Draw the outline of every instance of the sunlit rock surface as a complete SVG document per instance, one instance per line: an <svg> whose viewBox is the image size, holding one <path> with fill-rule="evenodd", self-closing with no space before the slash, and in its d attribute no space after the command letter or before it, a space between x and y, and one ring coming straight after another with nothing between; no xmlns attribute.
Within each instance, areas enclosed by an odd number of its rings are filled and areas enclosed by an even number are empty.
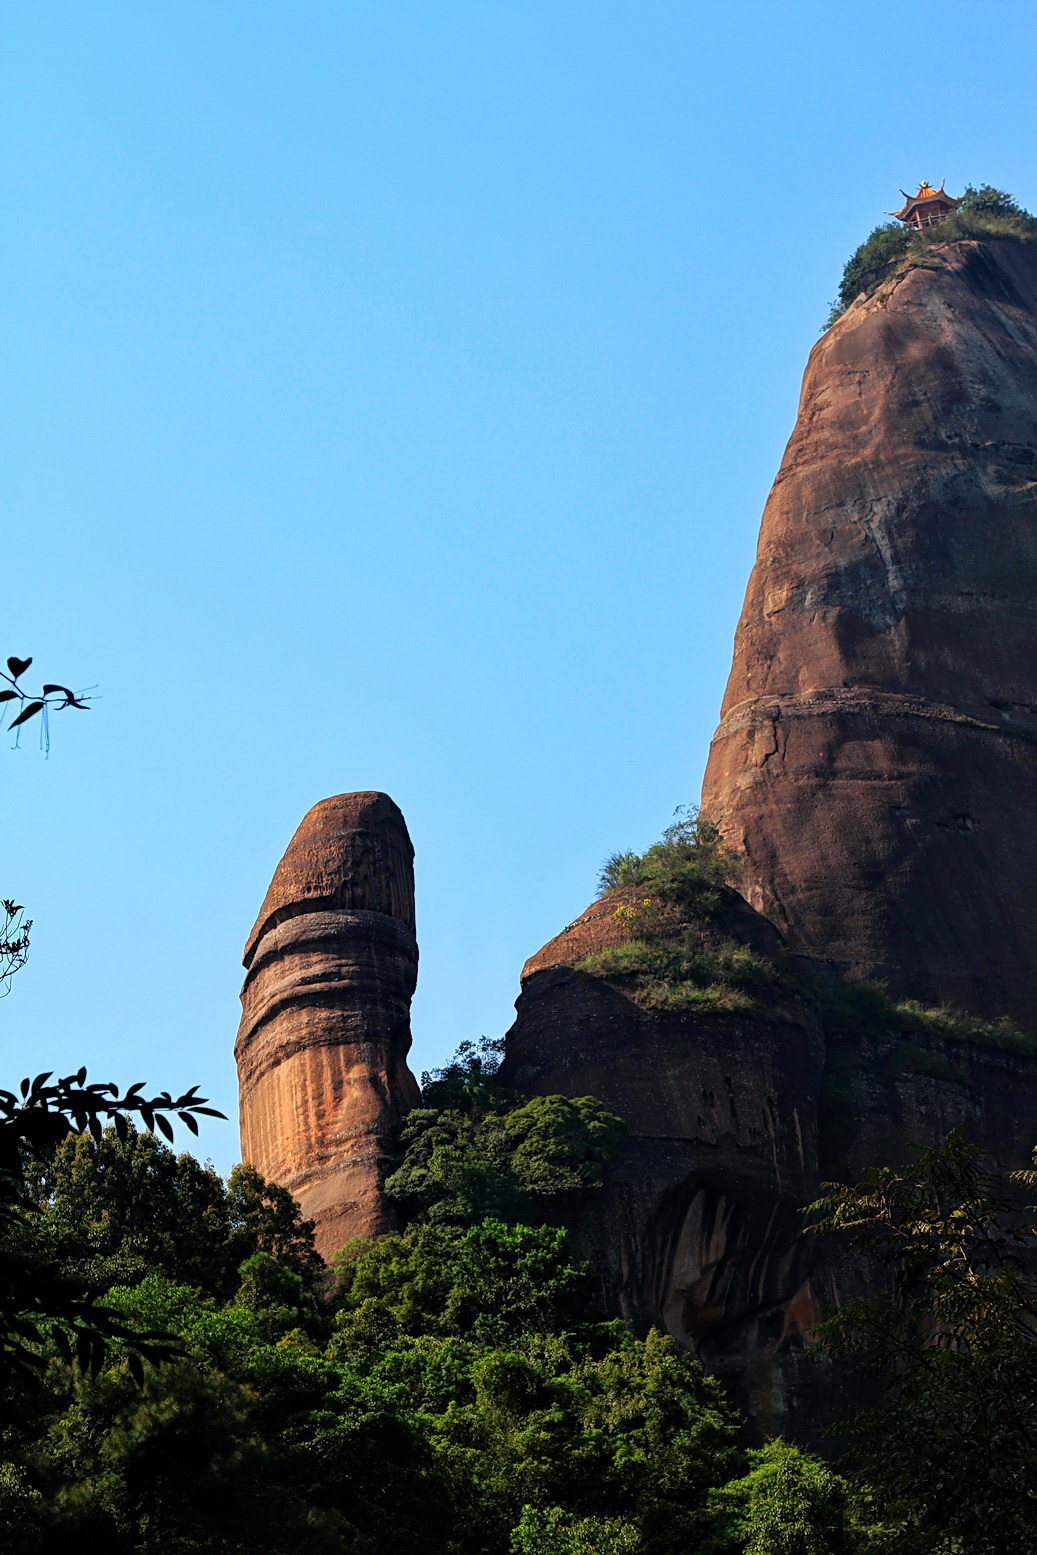
<svg viewBox="0 0 1037 1555"><path fill-rule="evenodd" d="M394 1218L381 1187L402 1113L417 1100L419 1091L405 1061L411 1043L409 1010L418 968L414 925L413 851L402 814L386 794L365 792L327 798L308 811L278 866L245 949L241 1021L235 1051L238 1066L243 1157L267 1177L288 1187L316 1225L318 1250L327 1258L351 1236L370 1236L394 1227Z"/></svg>
<svg viewBox="0 0 1037 1555"><path fill-rule="evenodd" d="M912 268L856 301L810 353L796 425L763 516L758 552L736 636L734 661L703 785L703 809L746 858L746 895L798 947L901 994L1037 1024L1037 630L1037 243L960 241L929 250L929 268Z"/></svg>

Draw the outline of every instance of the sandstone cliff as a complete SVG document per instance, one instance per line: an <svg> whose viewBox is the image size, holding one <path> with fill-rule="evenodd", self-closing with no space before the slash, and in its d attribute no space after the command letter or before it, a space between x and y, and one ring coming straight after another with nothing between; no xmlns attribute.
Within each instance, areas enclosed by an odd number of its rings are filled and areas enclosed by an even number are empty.
<svg viewBox="0 0 1037 1555"><path fill-rule="evenodd" d="M802 1436L832 1411L832 1377L808 1358L818 1306L860 1294L876 1273L800 1235L801 1211L825 1178L852 1179L963 1122L1000 1164L1025 1165L1037 1137L1037 1057L996 1029L961 1033L879 1002L856 1004L845 975L885 980L892 993L1037 1025L1037 843L1031 821L1037 777L1037 251L1019 243L969 241L933 247L926 268L907 268L855 303L811 353L796 428L767 506L724 707L705 779L703 808L745 858L746 901L728 889L701 918L670 927L708 955L743 950L774 976L742 1005L655 1007L615 962L583 960L629 939L621 892L597 903L527 962L501 1079L526 1093L595 1094L626 1120L631 1134L606 1187L572 1219L578 1248L601 1269L607 1302L641 1328L661 1324L727 1378L760 1426ZM381 1186L394 1131L417 1092L405 1063L416 962L410 844L401 815L383 794L328 799L308 814L277 871L248 946L238 1051L245 1158L292 1189L318 1225L322 1251L392 1224Z"/></svg>
<svg viewBox="0 0 1037 1555"><path fill-rule="evenodd" d="M1037 244L963 241L931 249L926 268L909 268L855 303L810 353L796 425L764 513L757 555L736 637L734 661L703 786L703 809L746 856L746 894L799 948L928 1003L950 1003L1034 1025L1037 1006L1037 835L1031 822L1037 778Z"/></svg>
<svg viewBox="0 0 1037 1555"><path fill-rule="evenodd" d="M403 1111L415 1102L419 1092L405 1061L410 1045L409 1007L416 980L417 950L414 932L413 850L401 812L387 795L368 791L323 800L306 814L279 864L245 948L241 1022L236 1044L243 1157L267 1177L288 1187L317 1227L318 1248L326 1258L352 1236L370 1236L393 1227L392 1211L381 1190L384 1173Z"/></svg>
<svg viewBox="0 0 1037 1555"><path fill-rule="evenodd" d="M775 962L776 978L745 1010L672 1011L644 1008L629 977L592 975L580 967L584 957L630 937L614 913L622 892L599 901L527 962L501 1077L525 1093L594 1094L628 1123L629 1138L602 1194L587 1197L571 1223L578 1250L602 1272L606 1303L641 1331L658 1325L694 1350L725 1382L758 1428L817 1442L819 1430L845 1413L847 1381L813 1356L811 1330L824 1307L861 1296L882 1272L864 1268L843 1249L802 1235L803 1209L827 1180L856 1181L869 1165L903 1160L910 1146L932 1143L962 1122L1001 1165L1024 1166L1037 1139L1037 1057L995 1039L968 1040L877 1002L857 1009L853 992L823 965L787 953L775 928L732 891L700 933L704 940L739 945Z"/></svg>
<svg viewBox="0 0 1037 1555"><path fill-rule="evenodd" d="M596 1209L586 1207L573 1227L582 1250L603 1268L608 1300L640 1326L661 1323L727 1379L760 1426L803 1436L833 1411L833 1376L810 1358L810 1327L821 1305L859 1295L879 1274L800 1234L801 1209L824 1179L850 1179L964 1123L1000 1164L1026 1165L1037 1138L1037 1058L994 1028L973 1040L877 1000L863 1008L841 979L847 974L886 981L893 995L1037 1023L1037 843L1031 821L1037 787L1037 248L1009 242L961 242L932 249L928 268L908 268L853 305L811 353L796 427L769 500L703 791L703 811L745 857L744 889L753 907L725 900L713 932L795 969L745 1011L647 1009L628 979L580 970L581 958L624 937L614 896L599 902L526 964L504 1075L523 1090L596 1094L629 1122L630 1140Z"/></svg>

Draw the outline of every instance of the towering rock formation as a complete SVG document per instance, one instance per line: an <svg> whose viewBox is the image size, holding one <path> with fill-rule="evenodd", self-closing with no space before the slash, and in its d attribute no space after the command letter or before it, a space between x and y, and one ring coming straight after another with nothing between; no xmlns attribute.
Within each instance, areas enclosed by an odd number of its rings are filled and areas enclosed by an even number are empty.
<svg viewBox="0 0 1037 1555"><path fill-rule="evenodd" d="M527 1093L595 1094L627 1121L630 1137L607 1185L571 1217L578 1248L601 1268L608 1302L639 1326L663 1325L727 1378L760 1425L806 1435L833 1404L825 1367L803 1363L820 1304L862 1294L871 1275L843 1249L801 1237L801 1210L825 1178L851 1179L962 1122L1000 1164L1024 1166L1037 1139L1037 1056L996 1028L963 1037L881 1003L855 1015L841 973L881 977L895 993L1037 1023L1037 620L1037 246L1002 241L943 244L854 304L811 353L798 422L768 504L702 805L746 858L747 903L733 891L672 934L702 967L749 950L762 982L741 1006L658 1008L616 960L580 961L629 937L617 895L596 904L527 963L501 1078ZM405 1064L416 963L410 843L399 810L382 794L327 799L308 814L280 864L248 944L239 1047L244 1156L293 1191L317 1222L323 1251L391 1224L381 1184L394 1129L417 1091Z"/></svg>
<svg viewBox="0 0 1037 1555"><path fill-rule="evenodd" d="M728 689L703 788L703 810L745 856L748 906L729 897L702 935L736 942L797 973L742 1012L646 1009L629 977L587 975L580 958L624 937L614 897L596 904L527 963L505 1065L507 1081L531 1092L595 1093L628 1121L631 1137L596 1209L588 1204L573 1223L579 1246L603 1268L609 1301L639 1324L661 1323L727 1378L760 1425L805 1435L833 1409L831 1374L803 1360L819 1305L861 1295L876 1272L799 1234L801 1209L824 1179L850 1180L963 1123L1000 1164L1024 1166L1037 1139L1037 1058L993 1032L974 1042L876 1004L862 1018L840 982L844 972L885 980L893 993L1037 1023L1037 588L1037 247L1003 241L933 247L924 268L904 268L850 308L811 353L796 427L767 506Z"/></svg>
<svg viewBox="0 0 1037 1555"><path fill-rule="evenodd" d="M392 1227L392 1214L382 1192L384 1169L402 1113L419 1098L405 1059L410 1046L409 1007L416 980L417 952L414 930L413 851L402 814L389 797L373 791L326 798L307 813L279 864L245 948L241 1022L235 1049L238 1067L243 1158L269 1179L288 1187L317 1227L317 1246L326 1258L351 1237L373 1235Z"/></svg>
<svg viewBox="0 0 1037 1555"><path fill-rule="evenodd" d="M736 637L734 662L704 781L702 808L745 855L748 897L796 946L857 975L882 979L895 993L1037 1024L1037 682L1037 245L1003 240L949 244L929 250L925 268L907 268L855 303L814 348L807 368L797 422L764 513L757 556Z"/></svg>

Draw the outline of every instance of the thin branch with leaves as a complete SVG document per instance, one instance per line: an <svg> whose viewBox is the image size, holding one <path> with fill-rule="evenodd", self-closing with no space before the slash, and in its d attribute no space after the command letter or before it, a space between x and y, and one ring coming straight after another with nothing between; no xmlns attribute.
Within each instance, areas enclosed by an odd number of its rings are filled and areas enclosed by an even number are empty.
<svg viewBox="0 0 1037 1555"><path fill-rule="evenodd" d="M7 658L7 673L0 669L0 682L6 682L6 689L0 689L0 706L7 704L0 713L0 722L7 713L14 713L7 726L9 730L18 730L38 715L41 720L40 746L49 754L49 715L51 711L72 708L87 711L90 698L83 692L74 692L66 686L52 682L44 683L39 692L29 692L18 682L34 661L30 657L23 660L14 655Z"/></svg>

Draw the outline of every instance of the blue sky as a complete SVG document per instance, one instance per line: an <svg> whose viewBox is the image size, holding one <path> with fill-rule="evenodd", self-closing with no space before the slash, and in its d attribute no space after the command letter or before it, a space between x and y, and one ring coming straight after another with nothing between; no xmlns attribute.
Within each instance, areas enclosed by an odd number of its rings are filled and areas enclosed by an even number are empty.
<svg viewBox="0 0 1037 1555"><path fill-rule="evenodd" d="M698 790L765 495L794 419L800 376L849 253L916 179L998 184L1037 209L1037 25L1032 0L756 3L349 3L8 1L0 7L0 323L4 361L0 484L5 522L3 654L33 655L44 676L99 690L92 712L56 718L49 761L30 739L2 756L6 812L0 885L35 917L33 956L0 1009L4 1075L89 1063L95 1076L200 1086L232 1115L240 950L278 857L308 805L336 791L382 787L404 808L416 848L421 971L414 1015L416 1070L443 1060L461 1040L508 1027L523 960L585 907L607 852L646 845ZM201 1149L226 1170L237 1155L235 1122L206 1128Z"/></svg>

